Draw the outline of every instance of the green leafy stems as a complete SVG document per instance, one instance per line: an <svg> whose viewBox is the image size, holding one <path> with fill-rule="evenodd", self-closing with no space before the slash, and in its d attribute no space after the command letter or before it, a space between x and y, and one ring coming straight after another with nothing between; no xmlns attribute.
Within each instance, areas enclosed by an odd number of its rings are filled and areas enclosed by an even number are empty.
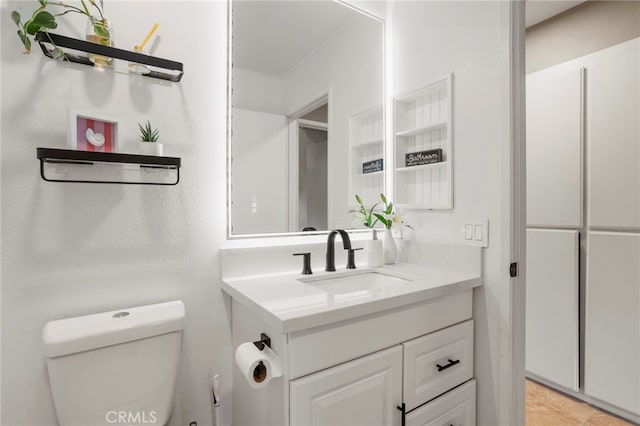
<svg viewBox="0 0 640 426"><path fill-rule="evenodd" d="M374 204L370 209L366 209L363 204L362 200L358 194L355 195L356 200L359 205L359 210L352 212L355 213L355 219L362 223L365 227L369 228L373 228L378 221L378 219L373 220L375 216L374 215L374 209L380 204L378 203Z"/></svg>
<svg viewBox="0 0 640 426"><path fill-rule="evenodd" d="M108 32L104 25L105 21L102 11L103 7L102 0L97 5L96 0L80 0L81 7L70 5L60 1L38 0L40 5L32 14L31 18L23 23L20 14L14 10L11 14L11 18L18 28L17 34L25 49L24 53L29 55L31 48L31 41L28 36L34 36L39 31L44 31L48 36L48 31L57 28L56 17L65 15L68 13L76 13L84 15L94 20L94 30L96 34L102 37L109 37ZM63 51L50 40L55 47L52 53L54 58L60 60L65 59ZM61 13L51 13L45 9L49 6L54 6L62 9ZM87 3L97 10L100 18L93 17L89 9Z"/></svg>
<svg viewBox="0 0 640 426"><path fill-rule="evenodd" d="M156 142L159 137L159 129L152 129L150 122L151 121L147 121L144 127L139 123L138 124L140 131L140 140L143 142Z"/></svg>
<svg viewBox="0 0 640 426"><path fill-rule="evenodd" d="M413 229L410 225L406 224L391 201L387 199L383 193L381 193L380 198L383 205L384 206L381 211L375 212L375 208L382 203L378 202L369 209L365 208L364 204L360 196L356 194L355 197L360 209L355 211L356 219L368 228L372 228L379 222L383 224L386 229L390 229L394 224L406 226Z"/></svg>
<svg viewBox="0 0 640 426"><path fill-rule="evenodd" d="M387 200L384 194L381 193L380 196L381 200L384 204L384 208L382 213L373 213L376 218L384 225L386 229L390 229L394 223L392 215L394 206L392 202Z"/></svg>

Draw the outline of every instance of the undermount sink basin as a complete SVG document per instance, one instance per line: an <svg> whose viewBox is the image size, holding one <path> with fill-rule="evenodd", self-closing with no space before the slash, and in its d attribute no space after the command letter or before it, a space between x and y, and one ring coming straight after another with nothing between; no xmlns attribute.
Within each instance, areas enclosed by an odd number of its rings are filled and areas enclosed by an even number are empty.
<svg viewBox="0 0 640 426"><path fill-rule="evenodd" d="M335 294L350 293L356 291L379 289L395 286L413 281L410 279L383 271L367 269L368 270L360 270L329 273L316 276L309 276L298 278L298 280L309 285L317 287Z"/></svg>

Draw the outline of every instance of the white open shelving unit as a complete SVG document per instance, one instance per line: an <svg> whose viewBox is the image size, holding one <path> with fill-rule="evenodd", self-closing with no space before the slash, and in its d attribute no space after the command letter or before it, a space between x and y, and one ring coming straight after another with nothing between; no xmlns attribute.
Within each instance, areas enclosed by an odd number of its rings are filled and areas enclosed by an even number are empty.
<svg viewBox="0 0 640 426"><path fill-rule="evenodd" d="M352 115L349 120L349 149L350 161L348 207L356 208L355 193L364 199L365 204L374 203L379 200L380 193L384 192L384 171L387 165L384 159L384 122L382 106L375 106ZM363 163L379 159L383 159L383 170L363 174Z"/></svg>
<svg viewBox="0 0 640 426"><path fill-rule="evenodd" d="M394 97L394 198L397 205L407 209L453 209L453 181L452 120L452 75L449 74L419 89ZM443 162L406 167L404 154L432 149L442 149Z"/></svg>

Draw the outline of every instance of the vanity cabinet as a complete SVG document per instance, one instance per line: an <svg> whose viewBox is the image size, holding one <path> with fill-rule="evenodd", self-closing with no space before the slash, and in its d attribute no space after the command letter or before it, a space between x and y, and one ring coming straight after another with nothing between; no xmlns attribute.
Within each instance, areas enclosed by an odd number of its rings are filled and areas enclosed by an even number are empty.
<svg viewBox="0 0 640 426"><path fill-rule="evenodd" d="M398 425L403 424L398 400L404 402L406 415L404 425L442 424L475 425L475 381L471 379L473 375L473 320L464 322L352 361L291 381L290 387L291 425Z"/></svg>
<svg viewBox="0 0 640 426"><path fill-rule="evenodd" d="M473 379L473 346L472 290L468 289L415 303L317 327L289 332L279 333L246 307L232 299L232 315L234 348L264 331L271 336L273 350L282 357L284 374L259 390L250 389L244 378L234 375L234 405L233 418L235 424L330 425L423 425L442 418L457 425L475 425L475 383ZM398 408L404 403L404 413Z"/></svg>
<svg viewBox="0 0 640 426"><path fill-rule="evenodd" d="M475 381L469 382L473 375L473 320L463 322L392 347L290 382L291 425L425 425L437 420L438 425L442 421L453 422L457 425L475 425ZM398 407L405 403L405 415ZM456 389L461 383L465 389Z"/></svg>
<svg viewBox="0 0 640 426"><path fill-rule="evenodd" d="M453 209L453 188L452 184L453 170L452 125L452 76L450 74L417 90L394 97L394 148L395 200L398 205L412 209Z"/></svg>

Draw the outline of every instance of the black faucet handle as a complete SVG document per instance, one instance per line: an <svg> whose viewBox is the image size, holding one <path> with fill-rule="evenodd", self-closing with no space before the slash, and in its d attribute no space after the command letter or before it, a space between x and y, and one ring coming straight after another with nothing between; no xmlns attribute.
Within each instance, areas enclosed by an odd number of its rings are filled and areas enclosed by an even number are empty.
<svg viewBox="0 0 640 426"><path fill-rule="evenodd" d="M307 252L303 253L294 253L293 256L303 256L303 265L302 274L305 275L310 275L313 273L311 267L311 254L310 252Z"/></svg>
<svg viewBox="0 0 640 426"><path fill-rule="evenodd" d="M348 257L347 262L346 269L356 269L355 260L355 251L361 250L364 248L356 248L352 249L348 249Z"/></svg>

